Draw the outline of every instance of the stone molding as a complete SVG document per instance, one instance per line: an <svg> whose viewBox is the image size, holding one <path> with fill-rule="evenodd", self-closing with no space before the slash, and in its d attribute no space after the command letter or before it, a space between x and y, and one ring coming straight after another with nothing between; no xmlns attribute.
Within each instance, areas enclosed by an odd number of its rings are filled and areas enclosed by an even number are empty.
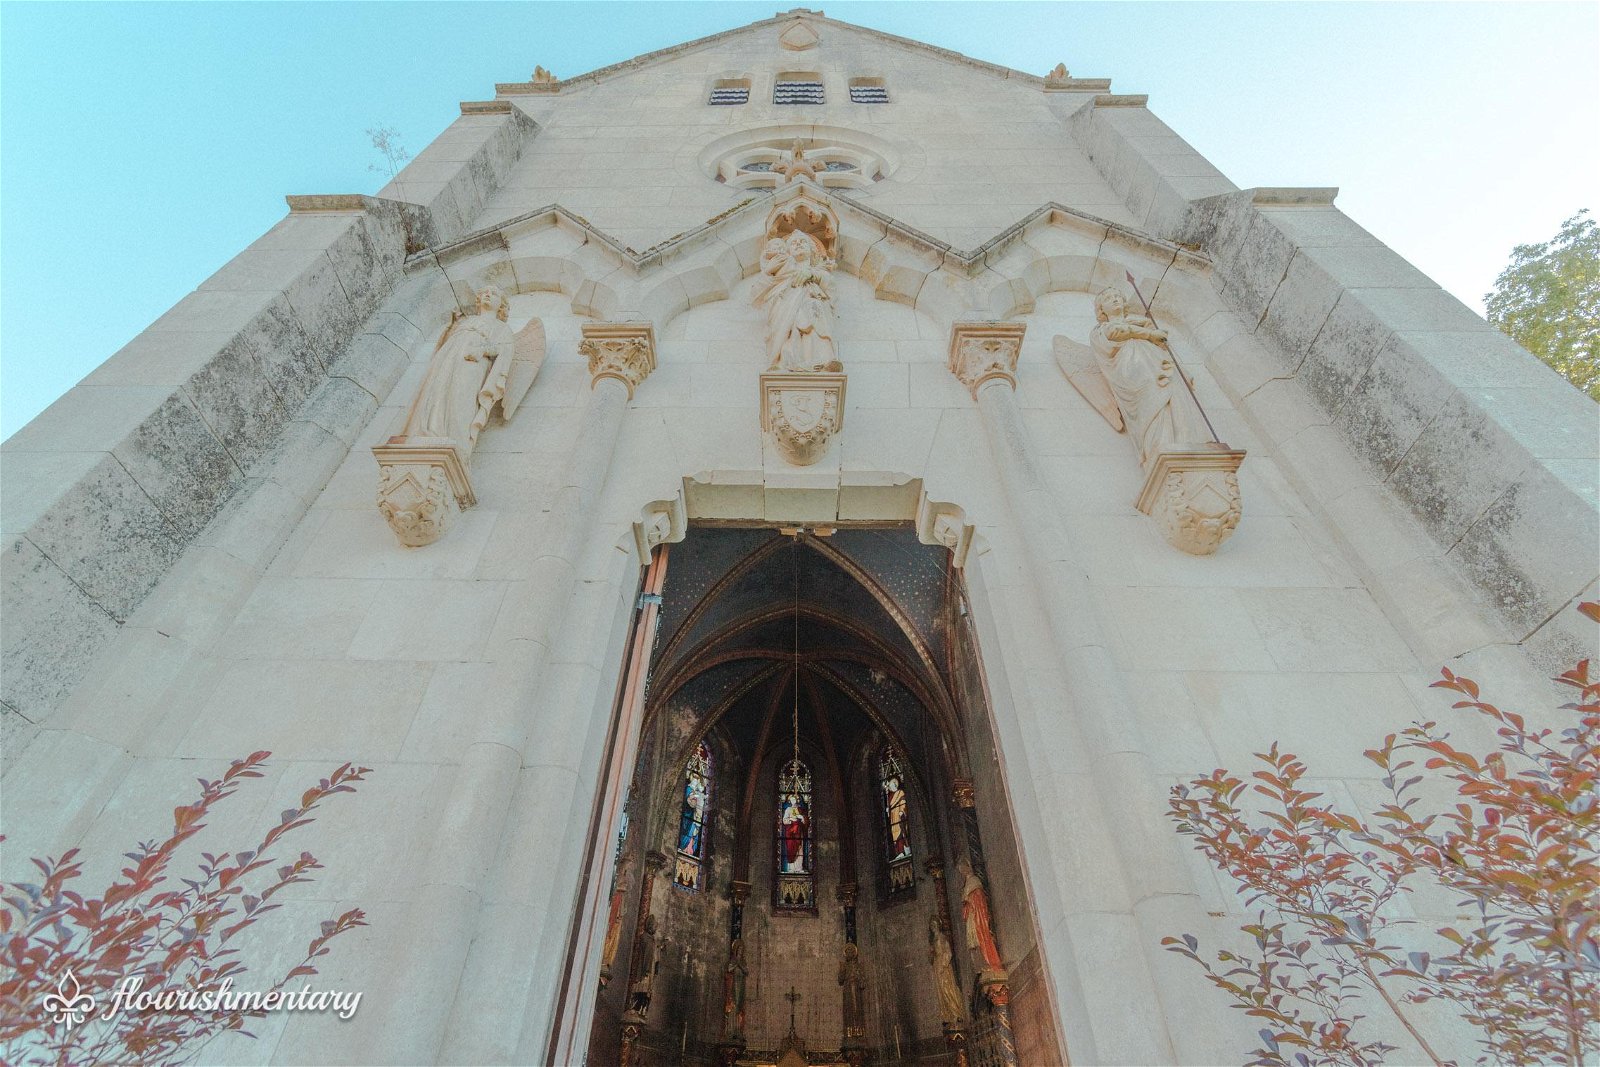
<svg viewBox="0 0 1600 1067"><path fill-rule="evenodd" d="M947 366L976 399L979 387L992 380L1004 381L1014 389L1016 385L1015 371L1027 323L996 321L960 321L953 324Z"/></svg>
<svg viewBox="0 0 1600 1067"><path fill-rule="evenodd" d="M579 352L587 358L592 388L605 378L614 379L624 383L631 401L635 389L656 367L654 329L650 322L589 322L583 324Z"/></svg>
<svg viewBox="0 0 1600 1067"><path fill-rule="evenodd" d="M632 524L633 543L641 565L648 564L653 550L657 545L682 542L687 535L687 509L684 494L681 489L674 497L653 501L640 510L640 519Z"/></svg>
<svg viewBox="0 0 1600 1067"><path fill-rule="evenodd" d="M924 544L940 544L952 551L952 566L963 570L976 539L976 526L968 521L964 509L954 503L934 501L924 493L919 502L914 524L919 541Z"/></svg>
<svg viewBox="0 0 1600 1067"><path fill-rule="evenodd" d="M1093 106L1097 108L1145 108L1148 104L1148 95L1142 94L1129 94L1123 95L1104 94L1094 97Z"/></svg>
<svg viewBox="0 0 1600 1067"><path fill-rule="evenodd" d="M460 110L462 115L496 114L511 114L513 109L510 101L498 100L490 100L486 101L460 101Z"/></svg>

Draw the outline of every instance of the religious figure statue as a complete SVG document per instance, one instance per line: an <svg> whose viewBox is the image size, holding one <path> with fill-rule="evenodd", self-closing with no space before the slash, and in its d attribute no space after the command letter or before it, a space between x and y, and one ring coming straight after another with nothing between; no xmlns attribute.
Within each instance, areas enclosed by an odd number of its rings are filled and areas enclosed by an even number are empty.
<svg viewBox="0 0 1600 1067"><path fill-rule="evenodd" d="M783 795L780 819L781 840L781 873L803 874L809 871L807 850L806 846L809 838L810 822L808 809L804 799L797 793Z"/></svg>
<svg viewBox="0 0 1600 1067"><path fill-rule="evenodd" d="M607 927L603 945L600 980L602 989L610 982L612 968L618 951L623 920L623 910L627 884L627 878L631 857L625 856L618 861L609 906Z"/></svg>
<svg viewBox="0 0 1600 1067"><path fill-rule="evenodd" d="M1217 440L1170 350L1167 333L1157 326L1147 311L1134 311L1120 289L1106 288L1094 300L1097 322L1087 346L1058 335L1053 342L1056 361L1070 382L1116 431L1130 433L1146 478L1137 501L1137 508L1154 519L1169 543L1190 554L1203 555L1213 553L1238 525L1242 511L1237 471L1246 453Z"/></svg>
<svg viewBox="0 0 1600 1067"><path fill-rule="evenodd" d="M657 964L656 918L653 914L646 917L644 927L636 939L634 977L629 993L628 1011L642 1017L647 1013L650 1004L652 983Z"/></svg>
<svg viewBox="0 0 1600 1067"><path fill-rule="evenodd" d="M830 286L834 261L826 256L822 245L811 235L797 229L786 236L769 238L760 257L765 284L755 298L755 305L767 307L768 318L767 343L768 371L801 372L840 372L842 368L833 334L833 307Z"/></svg>
<svg viewBox="0 0 1600 1067"><path fill-rule="evenodd" d="M1090 346L1099 361L1101 371L1114 396L1127 429L1137 445L1141 464L1147 466L1159 452L1196 447L1212 439L1198 408L1178 374L1168 348L1168 336L1147 315L1130 310L1126 298L1115 288L1106 288L1094 299L1098 324L1090 336Z"/></svg>
<svg viewBox="0 0 1600 1067"><path fill-rule="evenodd" d="M929 958L940 1003L941 1021L948 1025L959 1025L963 1019L963 1000L954 971L951 945L937 916L930 916L929 931Z"/></svg>
<svg viewBox="0 0 1600 1067"><path fill-rule="evenodd" d="M432 355L426 374L399 433L372 449L381 471L377 506L403 545L418 547L439 539L454 512L477 503L469 473L470 458L478 437L496 409L509 420L532 384L545 357L543 322L535 318L514 335L507 324L509 306L501 290L488 285L474 294L474 311L455 310Z"/></svg>
<svg viewBox="0 0 1600 1067"><path fill-rule="evenodd" d="M968 948L977 954L980 972L986 976L1005 974L993 934L989 903L980 878L967 859L958 861L958 869L963 876L962 906Z"/></svg>
<svg viewBox="0 0 1600 1067"><path fill-rule="evenodd" d="M844 1037L846 1046L864 1038L865 1007L864 1002L864 984L858 946L854 943L846 943L838 971L838 983L842 988Z"/></svg>
<svg viewBox="0 0 1600 1067"><path fill-rule="evenodd" d="M737 938L732 941L724 974L724 1035L731 1040L740 1041L744 1040L745 1016L745 1005L748 971L744 958L742 939Z"/></svg>
<svg viewBox="0 0 1600 1067"><path fill-rule="evenodd" d="M817 166L805 157L802 142L797 138L793 143L790 156L774 163L771 168L772 172L780 176L782 185L802 179L817 180Z"/></svg>
<svg viewBox="0 0 1600 1067"><path fill-rule="evenodd" d="M489 285L475 293L476 308L471 314L455 311L434 352L425 377L400 433L406 438L441 438L453 441L464 463L497 404L508 418L513 414L543 361L543 325L535 320L518 335L513 335L506 321L510 310L506 297L498 288Z"/></svg>

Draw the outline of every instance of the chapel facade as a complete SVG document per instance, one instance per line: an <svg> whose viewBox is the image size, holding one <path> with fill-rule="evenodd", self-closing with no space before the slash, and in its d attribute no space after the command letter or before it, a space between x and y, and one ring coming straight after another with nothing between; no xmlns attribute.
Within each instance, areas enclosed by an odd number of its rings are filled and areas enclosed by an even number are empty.
<svg viewBox="0 0 1600 1067"><path fill-rule="evenodd" d="M1597 594L1596 406L1340 212L1333 188L1237 188L1133 96L1060 68L1038 77L800 9L565 80L542 68L476 102L377 195L291 195L288 216L4 445L4 881L37 856L82 847L88 883L109 879L129 843L161 832L191 780L265 749L272 767L208 832L240 839L345 760L371 769L357 792L330 800L298 842L325 865L245 945L253 973L289 967L319 919L359 905L370 925L339 939L318 982L364 992L355 1019L283 1015L207 1047L207 1062L979 1065L1235 1062L1255 1031L1160 939L1186 932L1218 945L1249 913L1164 817L1168 788L1280 742L1323 770L1327 790L1364 802L1382 776L1360 753L1414 720L1450 714L1428 685L1445 662L1534 707L1550 707L1546 677L1594 641L1566 606Z"/></svg>

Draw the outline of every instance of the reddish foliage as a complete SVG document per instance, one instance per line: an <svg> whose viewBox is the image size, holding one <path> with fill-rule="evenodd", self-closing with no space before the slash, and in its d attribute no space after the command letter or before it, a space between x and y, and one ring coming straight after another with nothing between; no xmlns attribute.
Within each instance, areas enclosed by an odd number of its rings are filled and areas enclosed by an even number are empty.
<svg viewBox="0 0 1600 1067"><path fill-rule="evenodd" d="M277 867L268 853L286 835L311 821L310 814L327 796L353 792L370 770L344 764L302 795L299 807L286 809L253 849L237 853L202 853L197 878L179 878L183 888L167 888L167 870L178 847L200 832L214 806L233 795L246 779L259 778L269 753L261 750L233 763L218 781L200 780L200 798L174 810L172 833L163 841L142 843L125 857L129 863L99 897L89 898L67 887L82 871L76 848L54 860L34 859L43 881L0 886L0 1063L147 1063L185 1059L218 1032L242 1029L246 1018L263 1016L261 1009L179 1014L158 1011L124 1011L107 1021L93 1015L76 1027L64 1027L42 1003L70 971L78 990L93 997L102 1011L114 1000L116 988L129 978L141 978L143 990L210 990L231 977L236 985L246 968L231 940L264 915L281 907L274 897L288 886L308 881L322 866L309 852ZM327 954L331 939L365 923L363 912L354 909L324 924L300 963L269 989L278 990L295 977L316 974L312 960Z"/></svg>
<svg viewBox="0 0 1600 1067"><path fill-rule="evenodd" d="M1577 724L1561 731L1529 729L1523 717L1481 700L1478 685L1445 669L1435 686L1464 696L1454 705L1494 720L1500 744L1483 758L1455 748L1433 722L1416 724L1365 755L1384 770L1391 800L1366 820L1338 810L1298 785L1307 767L1273 745L1251 785L1221 769L1173 790L1169 814L1214 866L1231 877L1261 919L1241 928L1255 940L1254 956L1219 951L1215 964L1201 957L1193 935L1163 938L1163 944L1198 963L1240 1010L1265 1022L1252 1065L1367 1064L1379 1062L1394 1047L1355 1036L1362 1030L1357 998L1363 990L1377 994L1436 1064L1442 1062L1382 979L1404 983L1404 1001L1449 1001L1478 1032L1486 1061L1582 1063L1600 1053L1600 687L1585 660L1556 680L1578 692L1579 700L1561 706ZM1387 904L1425 879L1454 892L1478 919L1469 930L1436 929L1441 951L1402 953L1384 937L1396 920ZM1416 788L1429 778L1453 791L1459 802L1447 810L1423 813ZM1256 813L1239 806L1251 791L1267 801ZM1578 610L1600 622L1600 605L1584 603Z"/></svg>

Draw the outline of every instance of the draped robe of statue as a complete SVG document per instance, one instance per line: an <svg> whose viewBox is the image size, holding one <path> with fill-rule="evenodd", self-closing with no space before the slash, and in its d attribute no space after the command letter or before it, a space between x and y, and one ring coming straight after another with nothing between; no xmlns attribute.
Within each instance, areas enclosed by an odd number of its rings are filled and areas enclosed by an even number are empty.
<svg viewBox="0 0 1600 1067"><path fill-rule="evenodd" d="M1128 431L1138 446L1140 463L1147 468L1158 452L1192 448L1212 439L1199 411L1176 369L1167 346L1167 334L1144 315L1130 310L1126 300L1116 289L1106 289L1094 301L1098 322L1090 337L1090 345L1120 409Z"/></svg>
<svg viewBox="0 0 1600 1067"><path fill-rule="evenodd" d="M765 306L768 315L767 350L768 371L801 372L836 372L842 369L834 336L833 302L829 289L834 262L826 257L819 243L807 233L796 230L785 238L775 237L768 241L760 257L764 283L754 301L757 306Z"/></svg>
<svg viewBox="0 0 1600 1067"><path fill-rule="evenodd" d="M993 934L989 903L980 879L970 865L964 862L958 866L964 878L962 893L962 908L968 947L978 953L982 971L989 973L1003 974L1004 970Z"/></svg>
<svg viewBox="0 0 1600 1067"><path fill-rule="evenodd" d="M610 902L607 927L603 944L602 961L602 984L609 981L611 967L613 966L620 943L620 937L624 916L624 907L628 866L628 860L625 856L619 863L614 879L615 883Z"/></svg>
<svg viewBox="0 0 1600 1067"><path fill-rule="evenodd" d="M508 379L516 359L517 339L506 322L510 308L502 292L492 286L476 293L476 309L471 315L457 315L436 348L421 386L401 432L404 437L448 439L456 446L458 457L465 462L496 404L506 396Z"/></svg>
<svg viewBox="0 0 1600 1067"><path fill-rule="evenodd" d="M742 939L736 939L731 943L729 959L725 967L724 986L725 1033L730 1040L743 1040L745 1024L745 1001L747 985L748 969L744 961Z"/></svg>
<svg viewBox="0 0 1600 1067"><path fill-rule="evenodd" d="M842 987L843 1003L842 1007L844 1035L847 1040L864 1037L865 1008L864 1003L864 985L858 945L846 943L838 974L838 984Z"/></svg>
<svg viewBox="0 0 1600 1067"><path fill-rule="evenodd" d="M643 929L637 937L635 946L634 979L631 985L628 1010L642 1016L648 1011L657 959L656 920L654 915L648 915Z"/></svg>
<svg viewBox="0 0 1600 1067"><path fill-rule="evenodd" d="M963 1000L954 971L951 945L937 917L930 917L929 941L930 945L929 957L940 1002L941 1021L950 1026L959 1025L963 1019Z"/></svg>

